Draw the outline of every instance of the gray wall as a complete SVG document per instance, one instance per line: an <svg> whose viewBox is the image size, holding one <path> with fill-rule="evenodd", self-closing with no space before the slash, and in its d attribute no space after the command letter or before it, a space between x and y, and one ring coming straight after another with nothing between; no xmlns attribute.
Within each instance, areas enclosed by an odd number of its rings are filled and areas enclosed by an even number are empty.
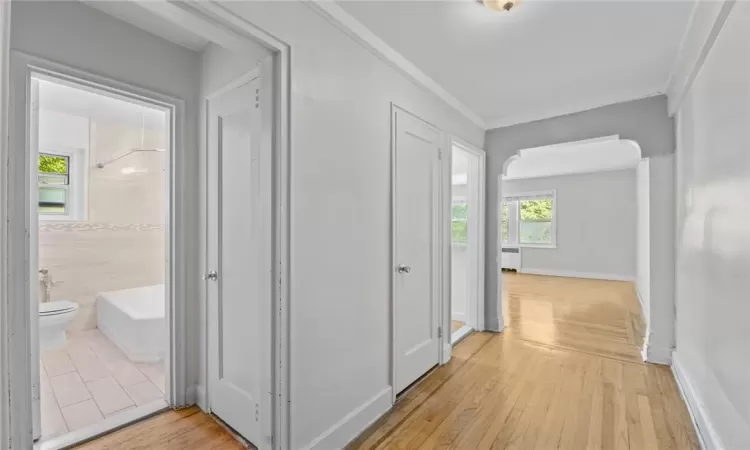
<svg viewBox="0 0 750 450"><path fill-rule="evenodd" d="M546 271L562 274L598 276L616 279L634 279L636 274L636 220L637 214L635 169L539 178L503 181L502 195L516 195L531 192L555 189L556 193L556 248L521 248L521 270Z"/></svg>
<svg viewBox="0 0 750 450"><path fill-rule="evenodd" d="M667 116L667 100L664 95L601 107L573 114L486 131L485 148L487 155L487 191L486 236L486 275L485 279L486 313L486 324L488 329L496 331L499 327L498 321L500 300L499 280L497 266L497 245L498 215L497 182L505 161L522 149L618 134L621 138L635 140L641 147L643 157L675 153L673 120Z"/></svg>

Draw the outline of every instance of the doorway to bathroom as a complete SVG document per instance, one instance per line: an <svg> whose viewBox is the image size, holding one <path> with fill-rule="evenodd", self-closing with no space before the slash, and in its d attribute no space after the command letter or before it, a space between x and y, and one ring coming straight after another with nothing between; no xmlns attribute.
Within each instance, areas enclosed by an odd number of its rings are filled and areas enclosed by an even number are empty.
<svg viewBox="0 0 750 450"><path fill-rule="evenodd" d="M176 106L123 90L64 75L32 64L26 74L27 197L29 282L30 352L33 435L41 448L59 448L79 442L172 405L172 346L171 253L172 158ZM16 54L16 68L24 63Z"/></svg>
<svg viewBox="0 0 750 450"><path fill-rule="evenodd" d="M483 151L461 143L453 142L452 150L451 221L451 344L456 344L474 330L484 330L484 177L485 155Z"/></svg>

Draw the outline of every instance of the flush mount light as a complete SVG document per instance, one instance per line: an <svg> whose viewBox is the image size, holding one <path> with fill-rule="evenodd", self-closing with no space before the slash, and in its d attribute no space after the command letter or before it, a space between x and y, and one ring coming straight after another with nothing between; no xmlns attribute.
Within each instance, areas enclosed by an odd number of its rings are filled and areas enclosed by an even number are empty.
<svg viewBox="0 0 750 450"><path fill-rule="evenodd" d="M493 10L498 11L509 11L515 7L521 0L478 0L478 2L482 4L486 7Z"/></svg>

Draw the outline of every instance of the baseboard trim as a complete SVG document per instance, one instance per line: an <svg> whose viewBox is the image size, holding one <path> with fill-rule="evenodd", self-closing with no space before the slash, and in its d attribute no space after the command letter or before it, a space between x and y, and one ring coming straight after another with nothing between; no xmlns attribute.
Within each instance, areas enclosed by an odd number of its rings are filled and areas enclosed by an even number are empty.
<svg viewBox="0 0 750 450"><path fill-rule="evenodd" d="M708 416L702 403L699 398L691 381L680 361L678 352L673 352L671 369L675 378L681 395L686 404L701 444L701 448L705 450L725 450L725 449Z"/></svg>
<svg viewBox="0 0 750 450"><path fill-rule="evenodd" d="M644 342L641 354L644 361L654 364L665 365L671 365L672 361L672 350L667 348L663 348L652 346L647 342Z"/></svg>
<svg viewBox="0 0 750 450"><path fill-rule="evenodd" d="M600 273L554 270L527 268L522 268L518 273L538 275L590 279L596 279L618 281L626 281L633 282L637 279L633 276L613 274Z"/></svg>
<svg viewBox="0 0 750 450"><path fill-rule="evenodd" d="M504 321L503 317L499 316L500 317L493 317L486 321L485 326L485 331L494 332L500 332L504 331L505 326L504 325Z"/></svg>
<svg viewBox="0 0 750 450"><path fill-rule="evenodd" d="M381 391L351 412L338 422L324 432L307 445L301 448L307 450L320 450L339 449L343 448L350 442L391 409L392 405L392 388L389 386Z"/></svg>

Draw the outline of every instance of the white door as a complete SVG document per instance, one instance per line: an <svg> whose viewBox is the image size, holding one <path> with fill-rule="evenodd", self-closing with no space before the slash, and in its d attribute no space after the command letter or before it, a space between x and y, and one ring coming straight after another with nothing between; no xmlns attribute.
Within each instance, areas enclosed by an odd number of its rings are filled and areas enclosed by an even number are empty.
<svg viewBox="0 0 750 450"><path fill-rule="evenodd" d="M439 363L440 340L439 336L439 234L438 230L441 183L440 148L442 144L442 133L421 120L397 108L394 111L393 133L394 163L395 174L394 179L394 263L395 379L396 391L400 392Z"/></svg>
<svg viewBox="0 0 750 450"><path fill-rule="evenodd" d="M258 76L209 100L208 115L208 270L206 276L209 325L209 399L211 411L258 448L267 448L269 431L271 379L271 322L270 295L271 271L268 244L272 239L267 225L270 214L269 186L270 163L261 152L260 134L259 81Z"/></svg>

